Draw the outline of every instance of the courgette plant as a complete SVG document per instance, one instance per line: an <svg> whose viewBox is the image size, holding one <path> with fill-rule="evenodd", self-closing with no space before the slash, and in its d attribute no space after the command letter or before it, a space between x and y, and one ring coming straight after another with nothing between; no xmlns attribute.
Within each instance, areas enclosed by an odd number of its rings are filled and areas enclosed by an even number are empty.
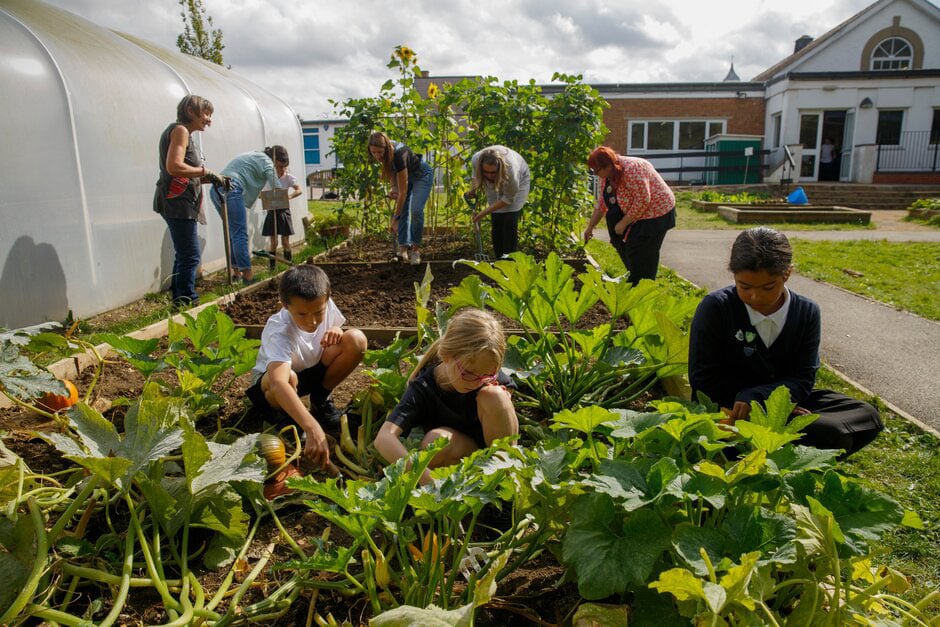
<svg viewBox="0 0 940 627"><path fill-rule="evenodd" d="M518 324L523 332L510 338L504 366L522 385L513 399L518 406L537 408L544 416L579 406L623 407L644 394L662 377L685 373L687 369L688 338L682 329L697 303L694 298L676 298L649 280L632 287L625 280L611 280L590 266L579 273L553 253L542 263L523 253L512 253L509 259L492 262L464 262L491 281L485 284L476 274L466 277L445 300L455 309L465 306L491 308ZM589 329L580 328L583 315L599 301L610 312L611 321ZM630 321L628 328L618 330L614 323L622 319Z"/></svg>

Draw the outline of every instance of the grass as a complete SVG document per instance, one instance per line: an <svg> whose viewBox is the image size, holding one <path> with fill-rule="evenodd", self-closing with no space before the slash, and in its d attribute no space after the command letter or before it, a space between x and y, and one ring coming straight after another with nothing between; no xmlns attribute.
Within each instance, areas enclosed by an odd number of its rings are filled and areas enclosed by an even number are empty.
<svg viewBox="0 0 940 627"><path fill-rule="evenodd" d="M933 320L940 320L940 257L940 243L926 242L852 241L811 241L794 238L790 240L794 250L795 268L800 274L836 285L853 292Z"/></svg>
<svg viewBox="0 0 940 627"><path fill-rule="evenodd" d="M618 277L626 274L626 268L613 246L609 242L592 239L585 247L585 251L596 261L604 273L612 277ZM680 277L671 269L664 266L660 266L656 281L667 288L672 294L681 295L703 296L708 292L704 289L697 287Z"/></svg>
<svg viewBox="0 0 940 627"><path fill-rule="evenodd" d="M910 576L914 585L913 590L904 596L910 600L918 600L940 586L940 451L940 443L937 438L893 413L877 398L867 397L824 366L817 375L817 387L831 389L869 402L879 408L885 429L873 443L845 460L840 469L844 473L856 476L897 501L905 508L917 512L925 525L925 529L898 528L885 536L880 546L883 553L878 560ZM936 615L940 616L940 601L932 607Z"/></svg>
<svg viewBox="0 0 940 627"><path fill-rule="evenodd" d="M717 212L700 211L692 207L691 201L698 197L701 193L684 191L676 193L677 223L677 228L684 229L707 230L743 230L753 225L728 222L719 216ZM793 231L802 230L871 230L876 228L874 224L817 223L779 222L764 225L781 230Z"/></svg>

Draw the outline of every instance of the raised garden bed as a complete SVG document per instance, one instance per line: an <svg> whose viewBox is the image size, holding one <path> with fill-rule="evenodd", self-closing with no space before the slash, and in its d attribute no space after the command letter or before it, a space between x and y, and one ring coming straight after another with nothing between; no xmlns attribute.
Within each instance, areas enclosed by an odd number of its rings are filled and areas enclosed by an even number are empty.
<svg viewBox="0 0 940 627"><path fill-rule="evenodd" d="M433 277L429 308L434 309L436 303L449 295L451 288L459 284L465 277L475 273L469 265L447 261L432 261L414 266L400 263L382 262L363 262L341 263L324 261L317 264L330 276L334 301L346 317L348 326L363 329L371 340L386 341L399 332L406 334L413 333L417 324L415 305L415 283L421 283L429 266ZM251 290L244 290L223 308L236 324L246 328L248 337L259 337L267 318L277 312L280 307L276 279L272 279ZM597 304L582 319L579 326L587 328L610 321L610 315L602 305ZM585 261L575 260L567 262L578 271L584 269ZM513 323L504 319L503 324L507 331L513 331ZM624 328L627 321L617 321L618 328Z"/></svg>
<svg viewBox="0 0 940 627"><path fill-rule="evenodd" d="M837 223L870 224L871 212L838 206L790 205L773 206L769 205L730 205L722 204L718 209L719 215L725 220L735 223L749 223L753 224L787 222L816 223Z"/></svg>
<svg viewBox="0 0 940 627"><path fill-rule="evenodd" d="M700 211L717 213L719 208L723 206L743 207L748 208L772 206L770 207L787 207L794 206L789 204L782 200L771 200L761 203L736 203L717 201L692 200L691 203L693 208Z"/></svg>

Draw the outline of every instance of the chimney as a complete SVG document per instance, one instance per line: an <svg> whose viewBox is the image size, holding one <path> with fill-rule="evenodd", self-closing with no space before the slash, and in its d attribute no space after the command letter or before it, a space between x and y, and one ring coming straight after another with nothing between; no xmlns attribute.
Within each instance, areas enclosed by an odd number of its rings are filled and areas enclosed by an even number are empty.
<svg viewBox="0 0 940 627"><path fill-rule="evenodd" d="M803 35L795 41L794 48L794 53L798 52L804 48L813 41L813 37L807 35Z"/></svg>

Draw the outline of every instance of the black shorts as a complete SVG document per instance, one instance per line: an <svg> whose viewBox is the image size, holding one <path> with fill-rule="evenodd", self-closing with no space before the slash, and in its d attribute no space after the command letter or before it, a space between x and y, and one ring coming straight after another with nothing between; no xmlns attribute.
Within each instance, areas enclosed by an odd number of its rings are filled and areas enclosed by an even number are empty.
<svg viewBox="0 0 940 627"><path fill-rule="evenodd" d="M326 372L326 367L323 363L319 363L307 369L297 373L298 379L297 393L299 397L309 395L311 391L321 385ZM255 407L259 409L273 409L265 397L261 386L262 377L259 377L257 381L246 390L246 395Z"/></svg>

